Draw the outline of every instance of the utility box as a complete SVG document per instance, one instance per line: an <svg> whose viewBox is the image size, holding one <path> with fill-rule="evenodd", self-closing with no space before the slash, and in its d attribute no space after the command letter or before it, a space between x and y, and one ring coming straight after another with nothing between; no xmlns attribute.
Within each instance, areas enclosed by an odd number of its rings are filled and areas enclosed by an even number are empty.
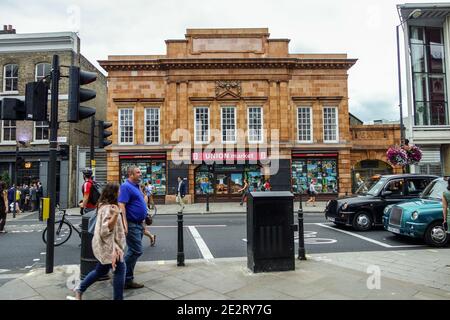
<svg viewBox="0 0 450 320"><path fill-rule="evenodd" d="M294 233L296 229L296 225L294 225L294 209L293 204L294 196L291 192L283 191L267 191L263 192L250 192L247 204L247 246L248 268L255 273L262 272L285 271L295 270L295 256Z"/></svg>

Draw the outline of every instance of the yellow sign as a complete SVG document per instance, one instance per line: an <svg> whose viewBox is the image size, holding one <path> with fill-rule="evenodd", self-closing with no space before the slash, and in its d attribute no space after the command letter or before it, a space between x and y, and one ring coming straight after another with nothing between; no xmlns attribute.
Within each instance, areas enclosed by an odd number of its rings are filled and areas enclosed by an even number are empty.
<svg viewBox="0 0 450 320"><path fill-rule="evenodd" d="M26 169L30 169L32 167L32 163L31 162L27 162L24 164L24 168Z"/></svg>
<svg viewBox="0 0 450 320"><path fill-rule="evenodd" d="M96 164L96 160L91 160L91 166L94 167L95 167Z"/></svg>
<svg viewBox="0 0 450 320"><path fill-rule="evenodd" d="M48 220L49 216L50 208L50 198L42 198L42 207L43 219L44 221Z"/></svg>

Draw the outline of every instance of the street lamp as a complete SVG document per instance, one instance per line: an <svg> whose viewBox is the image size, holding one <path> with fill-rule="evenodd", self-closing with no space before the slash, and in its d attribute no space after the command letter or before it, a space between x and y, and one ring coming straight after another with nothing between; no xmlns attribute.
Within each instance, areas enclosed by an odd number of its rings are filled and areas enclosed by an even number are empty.
<svg viewBox="0 0 450 320"><path fill-rule="evenodd" d="M398 75L398 79L399 101L400 121L400 125L401 145L403 145L405 141L405 137L403 121L402 100L402 94L401 75L400 54L399 33L399 29L401 25L402 27L404 23L411 19L415 19L421 16L423 14L422 13L421 9L415 9L408 15L407 19L403 20L400 24L396 26L396 31L397 49L397 53ZM401 20L401 15L400 18Z"/></svg>
<svg viewBox="0 0 450 320"><path fill-rule="evenodd" d="M14 175L14 186L13 191L14 189L13 200L13 218L16 218L16 206L17 198L16 200L17 194L17 182L19 153L19 147L20 145L25 146L27 146L27 142L21 140L16 142L15 164ZM23 161L19 162L22 163L22 162Z"/></svg>

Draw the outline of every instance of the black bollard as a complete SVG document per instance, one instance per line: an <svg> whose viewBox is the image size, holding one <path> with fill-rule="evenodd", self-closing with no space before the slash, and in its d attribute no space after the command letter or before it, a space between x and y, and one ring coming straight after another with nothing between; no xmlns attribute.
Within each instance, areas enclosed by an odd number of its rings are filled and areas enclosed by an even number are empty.
<svg viewBox="0 0 450 320"><path fill-rule="evenodd" d="M183 214L180 210L177 215L178 229L178 243L177 262L177 266L185 266L184 261L184 254L183 235Z"/></svg>
<svg viewBox="0 0 450 320"><path fill-rule="evenodd" d="M209 212L209 189L207 193L206 204L206 211Z"/></svg>
<svg viewBox="0 0 450 320"><path fill-rule="evenodd" d="M300 200L298 214L298 242L299 240L298 247L298 259L301 260L306 260L306 255L304 243L304 234L303 213L302 200L302 196L300 193Z"/></svg>

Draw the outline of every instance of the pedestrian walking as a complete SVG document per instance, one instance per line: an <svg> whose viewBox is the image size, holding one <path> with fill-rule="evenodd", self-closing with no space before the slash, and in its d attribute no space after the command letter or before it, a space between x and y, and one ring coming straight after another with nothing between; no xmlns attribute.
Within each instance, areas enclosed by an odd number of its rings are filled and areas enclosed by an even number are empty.
<svg viewBox="0 0 450 320"><path fill-rule="evenodd" d="M147 196L147 202L150 209L153 209L155 205L153 196L155 192L155 188L152 183L150 179L146 184L145 188L145 192Z"/></svg>
<svg viewBox="0 0 450 320"><path fill-rule="evenodd" d="M36 193L37 197L37 208L41 207L40 206L40 200L43 196L43 187L40 181L38 179L37 184L37 189Z"/></svg>
<svg viewBox="0 0 450 320"><path fill-rule="evenodd" d="M114 300L123 300L123 293L125 281L126 267L124 259L124 252L126 240L125 233L124 220L118 206L118 201L119 185L115 183L108 183L105 187L100 196L97 211L97 220L92 241L92 250L98 262L94 270L90 272L75 290L77 300L81 300L84 292L94 283L100 278L108 274L109 270L112 269L114 274L113 283L113 296Z"/></svg>
<svg viewBox="0 0 450 320"><path fill-rule="evenodd" d="M446 189L443 193L442 199L443 213L444 227L445 231L449 232L448 231L448 226L447 222L450 215L450 179L448 179L448 183L447 190Z"/></svg>
<svg viewBox="0 0 450 320"><path fill-rule="evenodd" d="M143 223L143 228L144 236L148 237L150 241L150 245L153 246L155 245L156 241L156 235L152 234L147 228L147 218ZM146 185L142 185L141 188L142 194L143 192L145 202L148 204L149 200L148 199L149 195L148 197L146 189L148 185L147 183ZM147 216L149 214L148 210L147 212Z"/></svg>
<svg viewBox="0 0 450 320"><path fill-rule="evenodd" d="M310 197L307 201L306 203L313 203L311 204L315 207L316 196L317 192L315 188L316 182L316 180L314 179L312 179L308 189L308 193Z"/></svg>
<svg viewBox="0 0 450 320"><path fill-rule="evenodd" d="M184 198L187 192L186 181L185 181L180 177L178 177L178 185L177 192L176 201L180 207L180 212L183 212L185 205Z"/></svg>
<svg viewBox="0 0 450 320"><path fill-rule="evenodd" d="M134 281L134 270L137 260L143 254L142 244L142 240L144 232L143 223L147 215L147 206L143 194L140 189L140 184L142 176L140 168L136 166L130 166L127 171L128 179L121 185L119 195L119 207L125 218L125 227L126 235L127 251L125 256L126 270L125 289L133 289L142 288L144 285Z"/></svg>
<svg viewBox="0 0 450 320"><path fill-rule="evenodd" d="M37 205L37 185L35 184L33 184L30 189L30 193L31 207L31 211L35 211L36 210L38 206Z"/></svg>
<svg viewBox="0 0 450 320"><path fill-rule="evenodd" d="M246 201L248 193L249 187L248 180L246 179L244 179L244 184L242 188L238 190L238 192L242 192L242 195L240 205L242 206L244 201Z"/></svg>
<svg viewBox="0 0 450 320"><path fill-rule="evenodd" d="M8 207L8 202L7 187L5 182L4 181L0 181L0 233L4 233L8 232L4 230L4 229L6 223Z"/></svg>
<svg viewBox="0 0 450 320"><path fill-rule="evenodd" d="M92 170L89 168L87 168L82 171L85 182L83 183L82 188L83 199L81 205L80 205L83 210L82 209L83 214L86 214L92 211L96 210L96 203L92 201L93 184L94 184L93 180L92 179Z"/></svg>

